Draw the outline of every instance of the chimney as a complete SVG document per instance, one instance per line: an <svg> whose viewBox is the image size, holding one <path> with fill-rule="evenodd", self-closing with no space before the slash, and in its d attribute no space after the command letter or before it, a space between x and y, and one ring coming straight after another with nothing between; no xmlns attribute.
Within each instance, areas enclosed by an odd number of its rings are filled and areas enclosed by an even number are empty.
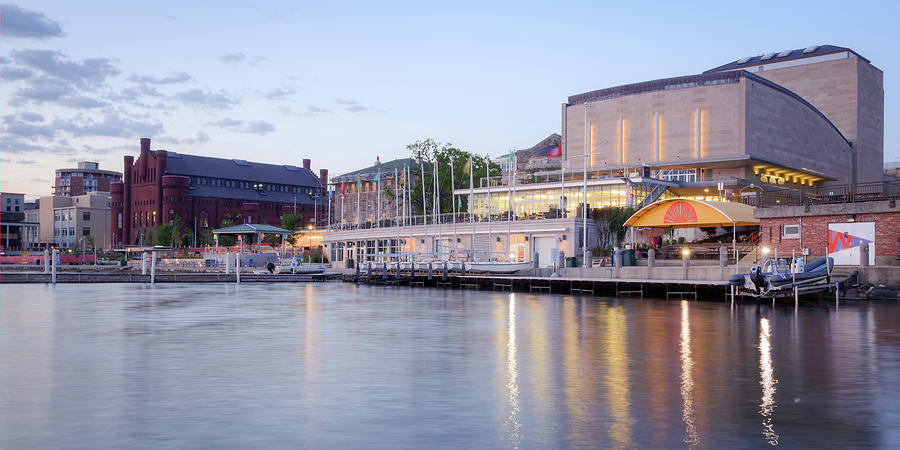
<svg viewBox="0 0 900 450"><path fill-rule="evenodd" d="M311 160L309 159L303 159L303 167L308 170L311 170Z"/></svg>
<svg viewBox="0 0 900 450"><path fill-rule="evenodd" d="M150 152L151 139L149 138L142 138L140 139L141 149L141 153L142 155Z"/></svg>
<svg viewBox="0 0 900 450"><path fill-rule="evenodd" d="M328 182L328 169L320 169L319 173L320 173L319 177L320 181L320 183L322 186L327 188Z"/></svg>

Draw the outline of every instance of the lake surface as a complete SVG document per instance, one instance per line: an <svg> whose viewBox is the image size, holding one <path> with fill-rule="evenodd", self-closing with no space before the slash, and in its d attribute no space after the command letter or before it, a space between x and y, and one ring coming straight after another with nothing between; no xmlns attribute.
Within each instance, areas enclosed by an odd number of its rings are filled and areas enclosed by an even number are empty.
<svg viewBox="0 0 900 450"><path fill-rule="evenodd" d="M0 448L480 448L649 447L756 448L777 445L792 447L900 447L900 304L861 303L779 307L692 301L670 301L359 286L337 283L294 285L278 284L40 285L0 285Z"/></svg>

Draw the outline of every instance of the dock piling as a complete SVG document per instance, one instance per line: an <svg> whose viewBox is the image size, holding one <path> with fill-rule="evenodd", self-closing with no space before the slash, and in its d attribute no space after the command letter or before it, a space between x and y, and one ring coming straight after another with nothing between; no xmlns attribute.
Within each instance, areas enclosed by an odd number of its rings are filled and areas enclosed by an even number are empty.
<svg viewBox="0 0 900 450"><path fill-rule="evenodd" d="M155 284L156 266L157 252L153 250L151 258L151 272L150 279L151 285Z"/></svg>
<svg viewBox="0 0 900 450"><path fill-rule="evenodd" d="M52 257L51 264L51 280L54 285L56 284L57 274L58 249L53 249L51 259Z"/></svg>
<svg viewBox="0 0 900 450"><path fill-rule="evenodd" d="M238 252L235 255L235 265L236 283L240 284L241 278L241 264L240 262L241 258L241 254L242 253Z"/></svg>

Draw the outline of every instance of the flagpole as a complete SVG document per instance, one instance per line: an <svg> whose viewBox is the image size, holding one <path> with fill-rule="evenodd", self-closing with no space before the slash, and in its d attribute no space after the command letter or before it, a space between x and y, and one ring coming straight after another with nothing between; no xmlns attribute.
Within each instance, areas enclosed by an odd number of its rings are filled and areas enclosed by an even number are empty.
<svg viewBox="0 0 900 450"><path fill-rule="evenodd" d="M342 180L341 206L341 229L343 232L344 226L344 218L345 200L344 183Z"/></svg>
<svg viewBox="0 0 900 450"><path fill-rule="evenodd" d="M468 205L469 216L469 220L471 227L471 236L470 249L472 252L472 261L475 262L475 226L474 213L475 209L474 194L474 162L471 153L469 156L469 163L470 193Z"/></svg>
<svg viewBox="0 0 900 450"><path fill-rule="evenodd" d="M589 140L590 132L590 125L588 121L588 106L585 102L584 107L585 146L583 170L583 241L583 254L587 255L587 238L588 234L587 225L587 168L589 161L589 156L590 144ZM590 261L584 261L584 267L589 267Z"/></svg>
<svg viewBox="0 0 900 450"><path fill-rule="evenodd" d="M361 222L360 218L361 196L361 182L360 175L358 175L357 186L356 185L357 195L357 221L356 228L359 229Z"/></svg>
<svg viewBox="0 0 900 450"><path fill-rule="evenodd" d="M454 167L455 159L451 158L450 162L451 178L451 201L453 208L453 240L452 244L455 249L457 246L457 204L455 200L455 190L454 171Z"/></svg>
<svg viewBox="0 0 900 450"><path fill-rule="evenodd" d="M422 159L419 159L420 166L422 186L423 216L423 236L427 236L427 213L425 191L424 168L424 163ZM427 244L425 244L425 250L427 250Z"/></svg>
<svg viewBox="0 0 900 450"><path fill-rule="evenodd" d="M397 268L399 275L399 264L402 253L400 246L400 235L401 231L400 214L400 205L399 182L398 168L395 167L394 174L394 192L395 214L394 226L396 226L397 238L395 247L398 253L397 258L398 265Z"/></svg>
<svg viewBox="0 0 900 450"><path fill-rule="evenodd" d="M511 227L513 211L513 192L512 188L513 180L512 181L513 174L512 169L515 150L513 150L510 154L508 162L508 206L507 229L507 251L505 256L508 258L511 251Z"/></svg>
<svg viewBox="0 0 900 450"><path fill-rule="evenodd" d="M490 262L493 251L492 235L492 231L491 227L492 223L491 212L492 212L491 197L491 188L490 165L490 159L489 154L486 154L487 182L488 180L488 203L487 207L488 225L488 262Z"/></svg>
<svg viewBox="0 0 900 450"><path fill-rule="evenodd" d="M406 201L407 201L406 210L406 217L409 228L410 247L409 250L408 261L412 261L412 256L414 248L413 231L413 217L411 183L411 172L408 165L405 169L406 176L404 180Z"/></svg>
<svg viewBox="0 0 900 450"><path fill-rule="evenodd" d="M380 196L381 189L380 188L380 166L376 170L375 184L376 190L376 228L380 228L381 209Z"/></svg>
<svg viewBox="0 0 900 450"><path fill-rule="evenodd" d="M439 163L438 156L439 155L435 154L434 178L436 202L435 206L437 214L437 218L439 229L438 242L441 242L442 238L442 215L440 194L439 177ZM435 251L436 253L440 250L436 247Z"/></svg>

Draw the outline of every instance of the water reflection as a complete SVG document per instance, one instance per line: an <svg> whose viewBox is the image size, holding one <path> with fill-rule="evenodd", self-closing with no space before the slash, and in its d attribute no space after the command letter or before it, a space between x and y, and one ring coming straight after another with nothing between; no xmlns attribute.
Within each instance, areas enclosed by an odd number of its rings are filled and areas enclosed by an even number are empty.
<svg viewBox="0 0 900 450"><path fill-rule="evenodd" d="M779 436L774 432L773 415L773 411L775 407L774 395L776 390L775 385L778 381L774 379L774 370L772 362L770 335L770 326L768 318L760 318L760 325L759 343L760 363L760 384L762 388L762 395L760 407L760 413L763 418L763 432L767 442L771 445L778 445Z"/></svg>
<svg viewBox="0 0 900 450"><path fill-rule="evenodd" d="M628 448L633 447L631 427L629 377L629 361L626 338L627 326L623 307L606 308L602 316L606 319L604 324L606 349L603 353L607 375L605 379L606 390L608 391L609 409L612 420L608 423L609 435L615 448Z"/></svg>
<svg viewBox="0 0 900 450"><path fill-rule="evenodd" d="M691 355L690 340L690 326L689 303L685 300L681 300L681 324L680 343L681 377L682 417L685 427L685 438L682 440L690 446L698 445L700 441L695 422L694 411L694 382L692 373L694 362Z"/></svg>
<svg viewBox="0 0 900 450"><path fill-rule="evenodd" d="M508 414L505 425L509 432L509 439L512 448L518 448L521 439L520 432L521 425L519 419L519 394L517 360L516 335L516 311L515 294L510 292L509 299L507 326L507 355L506 387L508 408Z"/></svg>

